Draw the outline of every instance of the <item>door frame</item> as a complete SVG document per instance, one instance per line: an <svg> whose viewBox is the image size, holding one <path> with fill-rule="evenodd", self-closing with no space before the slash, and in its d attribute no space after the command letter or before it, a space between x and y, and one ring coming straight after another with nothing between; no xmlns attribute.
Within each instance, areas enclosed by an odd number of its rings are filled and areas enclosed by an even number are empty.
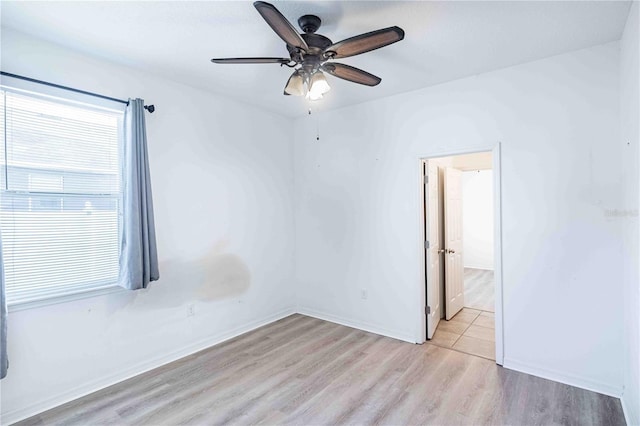
<svg viewBox="0 0 640 426"><path fill-rule="evenodd" d="M418 244L420 256L417 285L418 296L416 309L418 313L417 317L419 321L417 329L416 342L421 344L426 341L426 279L425 274L426 268L424 252L425 219L424 212L424 187L422 162L429 159L484 152L492 152L492 158L494 209L494 262L495 308L495 328L496 364L503 365L504 359L504 345L503 284L502 220L501 171L501 144L499 141L496 145L484 146L442 152L442 151L427 152L418 156L416 170L418 170L417 188L418 192L416 211L418 212L417 219L417 226Z"/></svg>

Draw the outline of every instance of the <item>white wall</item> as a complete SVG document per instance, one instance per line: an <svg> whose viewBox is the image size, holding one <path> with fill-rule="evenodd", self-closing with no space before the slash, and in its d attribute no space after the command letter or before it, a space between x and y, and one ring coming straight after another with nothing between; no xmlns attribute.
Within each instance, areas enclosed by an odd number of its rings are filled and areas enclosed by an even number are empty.
<svg viewBox="0 0 640 426"><path fill-rule="evenodd" d="M419 288L424 285L419 250L418 157L502 144L502 185L505 365L600 391L620 395L622 387L622 350L621 221L608 213L621 203L619 112L619 46L617 42L554 57L297 120L295 129L298 136L294 146L296 239L296 278L300 311L415 341L419 336ZM320 128L320 141L315 141L316 119ZM361 299L362 288L367 289L368 299ZM395 84L390 77L381 84Z"/></svg>
<svg viewBox="0 0 640 426"><path fill-rule="evenodd" d="M624 329L625 342L624 353L624 393L622 399L628 424L633 425L640 425L640 261L638 216L640 184L639 166L640 126L640 32L639 28L640 14L640 5L636 1L632 6L621 42L621 135L623 150L622 160L624 199L620 209L621 217L625 222L623 267L624 289L623 297L625 304Z"/></svg>
<svg viewBox="0 0 640 426"><path fill-rule="evenodd" d="M494 225L493 174L492 170L482 170L480 171L466 171L462 173L462 199L463 221L463 241L464 267L493 270L494 266Z"/></svg>
<svg viewBox="0 0 640 426"><path fill-rule="evenodd" d="M9 343L10 367L7 378L1 382L3 425L89 391L292 312L294 308L293 265L292 141L289 135L290 120L234 101L130 69L80 55L17 33L2 30L2 70L121 98L141 97L158 108L147 116L149 150L158 242L161 279L145 291L117 293L34 309L9 312ZM189 303L195 303L196 315L187 319L186 312Z"/></svg>

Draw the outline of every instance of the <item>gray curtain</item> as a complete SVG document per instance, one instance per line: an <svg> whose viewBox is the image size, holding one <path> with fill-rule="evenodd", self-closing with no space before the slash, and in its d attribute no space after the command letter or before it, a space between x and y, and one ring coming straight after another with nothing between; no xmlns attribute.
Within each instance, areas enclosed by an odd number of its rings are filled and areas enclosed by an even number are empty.
<svg viewBox="0 0 640 426"><path fill-rule="evenodd" d="M2 247L1 234L0 237L0 380L6 376L8 368L7 341L7 308L5 290L4 267L2 253Z"/></svg>
<svg viewBox="0 0 640 426"><path fill-rule="evenodd" d="M147 148L144 102L140 99L130 99L125 114L125 134L123 183L124 187L123 206L123 218L120 265L120 286L132 290L146 288L149 282L159 279L155 230L151 187Z"/></svg>

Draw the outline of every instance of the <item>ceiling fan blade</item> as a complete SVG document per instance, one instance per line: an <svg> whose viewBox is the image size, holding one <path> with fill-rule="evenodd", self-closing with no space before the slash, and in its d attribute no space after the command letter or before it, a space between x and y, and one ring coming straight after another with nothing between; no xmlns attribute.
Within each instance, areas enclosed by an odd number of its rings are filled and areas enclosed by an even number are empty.
<svg viewBox="0 0 640 426"><path fill-rule="evenodd" d="M326 63L321 67L324 71L336 77L353 82L369 86L376 86L381 82L381 78L378 77L365 71L348 65L337 63Z"/></svg>
<svg viewBox="0 0 640 426"><path fill-rule="evenodd" d="M329 56L336 59L348 57L360 54L380 48L402 40L404 37L404 31L397 26L393 26L363 34L343 40L332 45L325 49L325 55Z"/></svg>
<svg viewBox="0 0 640 426"><path fill-rule="evenodd" d="M286 64L292 61L291 59L285 58L263 57L256 57L252 58L215 58L210 61L214 63L225 64L260 64L275 63Z"/></svg>
<svg viewBox="0 0 640 426"><path fill-rule="evenodd" d="M272 4L261 1L254 2L254 6L264 19L282 40L283 40L290 46L297 47L305 51L309 50L308 46L294 27Z"/></svg>

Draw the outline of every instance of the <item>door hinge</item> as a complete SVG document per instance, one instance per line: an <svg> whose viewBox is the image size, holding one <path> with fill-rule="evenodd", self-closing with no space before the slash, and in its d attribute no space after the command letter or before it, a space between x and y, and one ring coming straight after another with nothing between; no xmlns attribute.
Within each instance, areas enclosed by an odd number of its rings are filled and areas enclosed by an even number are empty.
<svg viewBox="0 0 640 426"><path fill-rule="evenodd" d="M430 248L430 244L428 240L425 240L424 244L424 248L427 249L429 249Z"/></svg>
<svg viewBox="0 0 640 426"><path fill-rule="evenodd" d="M428 184L428 175L424 175L424 183L425 185Z"/></svg>
<svg viewBox="0 0 640 426"><path fill-rule="evenodd" d="M431 311L431 310L430 306L426 306L425 309L425 311L426 315L430 315Z"/></svg>

